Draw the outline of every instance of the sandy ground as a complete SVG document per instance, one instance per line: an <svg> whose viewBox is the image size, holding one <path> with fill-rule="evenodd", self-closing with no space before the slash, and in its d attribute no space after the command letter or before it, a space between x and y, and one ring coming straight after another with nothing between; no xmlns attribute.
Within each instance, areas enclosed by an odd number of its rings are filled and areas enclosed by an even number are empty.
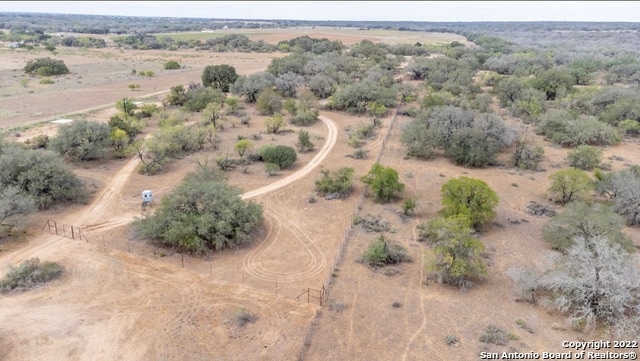
<svg viewBox="0 0 640 361"><path fill-rule="evenodd" d="M383 120L375 138L365 142L370 156L363 161L346 157L354 150L347 145L348 131L371 121L367 118L323 111L321 121L307 128L316 147L312 152L300 154L293 167L270 178L259 163L227 173L230 182L242 188L246 197L265 206L265 221L252 246L201 258L189 257L158 249L133 234L129 223L141 215L140 191L153 188L156 200L171 191L200 160L211 159L232 148L239 135L252 136L264 130L264 118L250 109L251 125L227 127L221 134L223 141L220 150L208 150L173 162L165 173L150 178L136 173L136 159L86 163L74 169L94 193L91 204L55 208L30 217L24 242L0 246L0 265L2 269L32 257L61 263L66 271L63 278L37 290L0 296L0 360L477 360L479 351L564 351L560 342L606 337L602 333L580 334L570 329L560 316L540 307L514 301L508 270L513 267L544 266L549 247L542 241L540 228L549 219L526 214L526 203L531 200L544 203L549 174L566 165L566 151L545 144L543 172L523 172L504 166L478 170L456 167L442 157L427 161L407 159L399 138L407 118L400 117L391 129L391 116ZM19 85L20 72L12 71L34 54L14 53L0 61L0 125L10 127L34 124L58 114L74 114L83 119L107 122L117 98L132 95L126 85L135 81L143 85L135 97L164 91L178 82L198 81L204 65L230 62L243 74L264 69L275 54L218 54L191 52L129 52L118 55L102 51L65 54L65 64L86 65L85 71L56 81L55 89L31 83L26 89ZM446 286L423 284L425 264L431 253L425 245L416 241L416 226L436 216L440 206L440 187L446 180L463 175L484 179L501 198L494 225L480 237L489 252L489 276L465 294ZM400 202L379 206L366 198L357 206L364 191L359 181L349 199L309 202L321 169L354 168L357 178L367 173L384 144L381 164L396 168L406 186L403 196L419 196L419 212L407 220L399 216ZM408 248L414 262L396 267L397 274L390 276L370 269L355 261L375 235L351 226L353 213L380 215L396 230L385 235ZM638 142L629 140L618 146L605 148L605 158L616 155L624 160L611 160L613 170L638 163ZM507 347L488 346L477 341L487 324L494 324L517 336ZM69 232L62 224L80 227L85 238L71 239L41 231L46 220L55 221L60 231ZM255 140L255 147L270 143L295 145L297 126L290 132ZM171 74L157 69L163 60L178 59L188 67ZM258 317L255 322L240 327L233 317L241 308ZM21 130L21 140L39 133L55 133L55 128L48 125ZM131 77L130 68L156 71L157 76L149 79ZM321 308L313 295L331 282L327 298ZM445 345L444 338L451 334L461 339L458 347ZM528 333L515 323L521 318L535 331ZM628 230L636 245L640 245L638 230ZM507 151L499 157L505 165L509 156Z"/></svg>

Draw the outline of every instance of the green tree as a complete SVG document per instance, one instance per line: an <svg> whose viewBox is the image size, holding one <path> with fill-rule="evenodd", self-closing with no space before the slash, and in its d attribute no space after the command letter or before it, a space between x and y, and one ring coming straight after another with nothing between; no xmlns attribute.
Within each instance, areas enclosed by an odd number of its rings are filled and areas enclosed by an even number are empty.
<svg viewBox="0 0 640 361"><path fill-rule="evenodd" d="M120 129L125 131L130 141L133 141L135 138L141 131L143 127L143 123L137 118L132 116L129 116L124 113L120 113L111 117L108 123L112 133L116 129Z"/></svg>
<svg viewBox="0 0 640 361"><path fill-rule="evenodd" d="M267 133L273 134L277 134L281 131L286 127L286 122L282 115L283 114L277 113L273 115L273 116L266 119L265 122L267 130Z"/></svg>
<svg viewBox="0 0 640 361"><path fill-rule="evenodd" d="M308 132L304 130L300 130L298 133L298 140L296 144L296 146L300 152L306 152L312 150L314 146L315 145L311 142L310 137Z"/></svg>
<svg viewBox="0 0 640 361"><path fill-rule="evenodd" d="M599 238L606 239L611 242L617 243L622 247L628 251L633 251L633 243L621 232L622 228L625 224L625 218L615 213L612 205L597 203L590 205L582 201L573 201L567 205L565 211L553 217L543 228L543 235L545 240L551 244L552 248L561 251L565 251L573 246L575 237L582 237L586 239Z"/></svg>
<svg viewBox="0 0 640 361"><path fill-rule="evenodd" d="M463 216L468 218L474 228L491 221L495 216L494 208L498 204L499 199L495 192L483 180L465 177L451 179L443 185L441 190L443 208L441 212L444 217L459 216Z"/></svg>
<svg viewBox="0 0 640 361"><path fill-rule="evenodd" d="M125 131L118 128L116 128L111 130L110 138L112 146L113 146L114 150L118 156L124 156L124 151L129 143L130 143L130 139Z"/></svg>
<svg viewBox="0 0 640 361"><path fill-rule="evenodd" d="M14 143L4 143L0 140L0 187L3 199L0 203L5 207L28 210L28 205L13 204L17 201L17 188L25 202L32 200L36 206L42 209L47 208L57 203L72 202L84 202L88 197L88 193L82 183L54 152L42 150L31 150Z"/></svg>
<svg viewBox="0 0 640 361"><path fill-rule="evenodd" d="M20 215L24 216L31 213L36 210L35 202L33 198L22 191L19 187L12 185L8 185L2 184L2 190L0 190L0 239L4 237L8 230L12 229L15 223L11 221L12 217Z"/></svg>
<svg viewBox="0 0 640 361"><path fill-rule="evenodd" d="M276 92L270 88L265 88L258 97L256 101L256 109L263 115L272 115L279 112L282 108L282 97Z"/></svg>
<svg viewBox="0 0 640 361"><path fill-rule="evenodd" d="M219 250L238 247L250 243L254 229L262 220L262 210L260 205L252 202L246 203L240 198L241 190L228 184L218 175L211 170L204 168L194 173L189 174L179 186L169 194L162 198L160 206L154 214L138 220L134 224L135 229L144 236L148 237L162 245L176 249L183 252L201 254L211 250Z"/></svg>
<svg viewBox="0 0 640 361"><path fill-rule="evenodd" d="M522 135L516 142L514 152L511 159L511 163L516 167L522 169L536 170L544 155L544 150L541 146L536 144L533 140L526 135Z"/></svg>
<svg viewBox="0 0 640 361"><path fill-rule="evenodd" d="M499 146L496 141L483 132L475 129L461 129L453 135L449 143L445 149L445 154L458 164L469 167L480 168L485 167L494 163Z"/></svg>
<svg viewBox="0 0 640 361"><path fill-rule="evenodd" d="M234 67L226 64L219 65L210 65L205 68L202 75L202 84L205 86L211 86L215 88L219 89L223 92L229 92L230 85L234 83L239 77Z"/></svg>
<svg viewBox="0 0 640 361"><path fill-rule="evenodd" d="M292 147L281 145L267 145L262 148L259 153L262 160L266 163L272 163L278 165L280 169L284 169L288 168L296 161L297 155L295 151Z"/></svg>
<svg viewBox="0 0 640 361"><path fill-rule="evenodd" d="M435 256L434 260L429 263L428 268L431 273L431 277L434 277L438 283L442 283L459 287L463 290L467 290L470 286L470 279L487 274L486 266L481 256L485 248L483 243L472 237L471 230L468 225L469 221L459 217L452 217L435 225L434 222L431 226L431 233L438 236L432 240L433 244L433 252Z"/></svg>
<svg viewBox="0 0 640 361"><path fill-rule="evenodd" d="M242 139L237 141L234 148L241 158L243 158L246 152L250 150L253 146L252 142L250 140L246 139Z"/></svg>
<svg viewBox="0 0 640 361"><path fill-rule="evenodd" d="M493 90L495 94L497 94L501 106L505 107L515 103L520 97L526 87L525 81L520 78L513 76L507 76L509 77L502 78L496 85Z"/></svg>
<svg viewBox="0 0 640 361"><path fill-rule="evenodd" d="M551 199L563 205L573 200L588 200L590 191L594 189L594 185L588 174L581 170L573 168L560 170L550 175L549 178L552 182L548 192Z"/></svg>
<svg viewBox="0 0 640 361"><path fill-rule="evenodd" d="M50 147L58 153L75 161L85 161L99 159L105 156L105 149L111 144L110 135L111 131L109 125L103 123L91 122L84 120L80 120L64 126L60 128L57 136L50 140Z"/></svg>
<svg viewBox="0 0 640 361"><path fill-rule="evenodd" d="M370 187L374 194L376 202L383 203L387 203L400 192L404 189L404 184L399 181L398 173L395 169L384 167L377 163L375 163L372 167L368 174L362 177L361 181Z"/></svg>
<svg viewBox="0 0 640 361"><path fill-rule="evenodd" d="M543 91L546 95L547 100L554 100L559 96L563 96L570 91L575 83L573 77L567 72L559 70L546 70L537 74L533 82L533 87L538 90Z"/></svg>
<svg viewBox="0 0 640 361"><path fill-rule="evenodd" d="M55 60L48 57L46 58L41 58L33 59L29 60L23 69L25 73L36 74L42 76L48 76L55 75L68 74L69 70L65 64L62 60Z"/></svg>
<svg viewBox="0 0 640 361"><path fill-rule="evenodd" d="M189 91L185 94L187 98L184 104L185 109L195 112L200 112L207 107L207 105L211 103L215 103L222 107L225 98L225 94L217 89L208 88L204 88L200 87Z"/></svg>
<svg viewBox="0 0 640 361"><path fill-rule="evenodd" d="M388 108L394 106L396 101L396 92L394 88L388 88L378 84L370 80L352 83L341 88L330 98L329 105L332 108L357 113L365 113L370 103L374 102L378 105L384 106Z"/></svg>
<svg viewBox="0 0 640 361"><path fill-rule="evenodd" d="M380 235L377 239L373 240L361 256L361 261L372 267L382 267L387 265L396 264L403 262L410 262L411 260L405 248L398 244L387 239L384 235Z"/></svg>
<svg viewBox="0 0 640 361"><path fill-rule="evenodd" d="M596 167L600 164L602 160L603 154L602 150L596 147L586 145L582 145L573 150L568 153L567 158L569 165L575 168L585 170L590 170Z"/></svg>
<svg viewBox="0 0 640 361"><path fill-rule="evenodd" d="M239 77L232 85L229 86L229 90L233 93L239 96L244 96L249 103L255 103L258 97L263 90L264 89L273 87L275 82L275 78L272 73L263 72Z"/></svg>

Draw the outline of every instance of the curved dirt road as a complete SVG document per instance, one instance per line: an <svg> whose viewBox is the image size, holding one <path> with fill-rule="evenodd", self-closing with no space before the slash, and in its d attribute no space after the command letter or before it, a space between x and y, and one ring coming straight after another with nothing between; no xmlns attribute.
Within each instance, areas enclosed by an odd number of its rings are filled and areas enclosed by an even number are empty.
<svg viewBox="0 0 640 361"><path fill-rule="evenodd" d="M286 360L300 347L299 341L293 341L306 327L313 314L313 307L274 297L270 293L244 285L207 279L188 271L121 252L98 248L55 235L43 234L30 241L26 247L0 256L0 265L8 266L32 257L60 260L68 270L60 286L7 297L0 297L0 318L5 321L0 327L0 334L13 335L0 340L0 359L15 360L45 359L78 361L101 355L95 359L129 359L133 360L166 359L182 360L207 357L217 352L232 359L240 351L250 359L271 359L275 354ZM140 160L133 158L122 166L90 204L62 217L58 221L89 228L98 227L102 231L121 226L134 220L138 213L122 211L121 195ZM264 187L245 193L242 198L247 199L271 192L294 182L308 174L324 160L337 142L337 124L323 115L322 119L328 130L325 144L309 163L289 176ZM228 318L239 309L247 309L257 316L257 321L239 330ZM313 269L326 265L326 257L311 254L318 259ZM51 335L57 335L53 343Z"/></svg>
<svg viewBox="0 0 640 361"><path fill-rule="evenodd" d="M242 195L242 199L247 199L279 189L307 175L308 174L325 159L337 141L337 127L334 121L324 116L319 116L319 119L324 122L328 129L327 140L321 150L316 154L312 160L301 169L290 175L280 180L266 186L247 192Z"/></svg>

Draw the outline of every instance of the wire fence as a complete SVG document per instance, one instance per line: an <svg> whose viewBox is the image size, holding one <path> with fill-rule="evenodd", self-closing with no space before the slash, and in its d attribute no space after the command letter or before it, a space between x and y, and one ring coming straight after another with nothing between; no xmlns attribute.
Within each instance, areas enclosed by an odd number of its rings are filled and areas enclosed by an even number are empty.
<svg viewBox="0 0 640 361"><path fill-rule="evenodd" d="M57 223L56 221L47 219L45 223L41 229L50 233L73 239L83 240L83 237L88 243L88 240L82 231L80 227L65 224Z"/></svg>
<svg viewBox="0 0 640 361"><path fill-rule="evenodd" d="M359 197L354 210L351 215L350 220L346 228L342 239L339 245L328 273L322 285L325 290L325 297L327 297L330 290L331 281L335 276L335 272L343 258L344 252L346 248L348 240L352 233L354 222L358 214L364 200L365 193L363 191ZM383 155L387 140L390 137L391 131L396 122L398 110L400 106L400 102L394 111L386 133L383 138L382 145L376 157L376 163L378 163Z"/></svg>

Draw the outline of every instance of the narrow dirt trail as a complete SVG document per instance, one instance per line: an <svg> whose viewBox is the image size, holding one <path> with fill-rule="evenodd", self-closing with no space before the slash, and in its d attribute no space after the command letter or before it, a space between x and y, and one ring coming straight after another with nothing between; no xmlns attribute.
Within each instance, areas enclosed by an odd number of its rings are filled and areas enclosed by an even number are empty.
<svg viewBox="0 0 640 361"><path fill-rule="evenodd" d="M336 144L338 131L336 123L325 116L320 116L319 119L324 122L327 127L328 132L327 136L327 140L322 148L311 161L302 168L294 173L280 180L268 185L252 191L243 194L241 199L248 199L277 190L302 178L307 175L323 161L329 154L331 150Z"/></svg>

